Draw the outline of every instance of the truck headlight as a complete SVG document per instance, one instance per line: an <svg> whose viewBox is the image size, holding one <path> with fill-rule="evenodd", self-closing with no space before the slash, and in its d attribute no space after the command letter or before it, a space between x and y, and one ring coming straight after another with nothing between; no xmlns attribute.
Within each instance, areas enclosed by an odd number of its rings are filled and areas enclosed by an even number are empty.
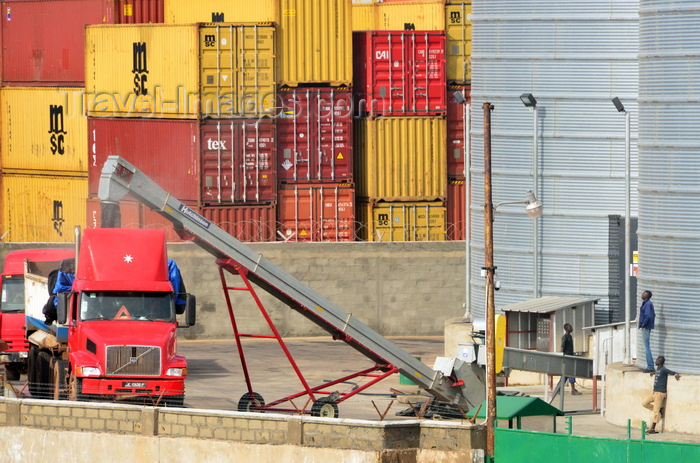
<svg viewBox="0 0 700 463"><path fill-rule="evenodd" d="M95 367L82 366L78 366L77 368L76 366L76 375L79 376L100 376L100 372L99 368Z"/></svg>
<svg viewBox="0 0 700 463"><path fill-rule="evenodd" d="M180 368L169 368L166 372L166 376L182 376L186 377L187 375L187 369L186 367L182 367Z"/></svg>

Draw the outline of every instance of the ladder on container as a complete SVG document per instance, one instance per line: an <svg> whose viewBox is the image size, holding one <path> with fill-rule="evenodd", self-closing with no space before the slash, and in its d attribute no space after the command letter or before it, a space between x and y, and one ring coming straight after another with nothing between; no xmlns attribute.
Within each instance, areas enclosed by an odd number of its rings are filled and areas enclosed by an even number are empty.
<svg viewBox="0 0 700 463"><path fill-rule="evenodd" d="M455 359L451 372L436 371L397 346L321 295L275 265L172 196L132 164L118 156L109 156L102 170L98 194L101 201L108 203L116 203L128 193L173 223L176 229L183 229L193 237L194 242L213 255L221 267L232 273L243 274L245 278L301 314L339 340L343 341L386 370L398 371L434 397L443 404L456 406L466 411L481 403L485 395L484 376L483 368L474 361L470 363ZM251 404L255 408L257 399L249 388Z"/></svg>

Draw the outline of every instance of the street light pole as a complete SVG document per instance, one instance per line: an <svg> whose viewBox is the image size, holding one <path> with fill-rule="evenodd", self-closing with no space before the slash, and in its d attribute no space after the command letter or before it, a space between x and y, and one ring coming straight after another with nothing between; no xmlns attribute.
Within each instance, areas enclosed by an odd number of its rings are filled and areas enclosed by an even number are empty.
<svg viewBox="0 0 700 463"><path fill-rule="evenodd" d="M496 394L495 323L495 312L494 283L495 275L493 243L493 210L491 176L491 112L495 108L491 103L486 102L482 105L484 112L484 211L485 259L487 307L486 314L487 390L487 455L493 458L494 454L496 410Z"/></svg>

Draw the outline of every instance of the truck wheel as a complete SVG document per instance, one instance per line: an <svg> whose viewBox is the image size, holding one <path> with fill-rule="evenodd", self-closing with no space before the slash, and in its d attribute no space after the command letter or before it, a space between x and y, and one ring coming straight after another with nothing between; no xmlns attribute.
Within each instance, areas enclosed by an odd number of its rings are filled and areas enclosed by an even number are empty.
<svg viewBox="0 0 700 463"><path fill-rule="evenodd" d="M241 398L238 403L238 411L247 412L260 411L256 409L265 405L263 397L259 394L254 392L251 397L250 393L245 393Z"/></svg>
<svg viewBox="0 0 700 463"><path fill-rule="evenodd" d="M52 394L54 400L64 399L67 397L68 387L68 377L69 361L62 359L52 358L51 364L52 378Z"/></svg>
<svg viewBox="0 0 700 463"><path fill-rule="evenodd" d="M31 345L28 355L28 363L27 370L28 386L30 394L34 397L36 393L37 395L36 380L36 367L38 351L37 347L35 345Z"/></svg>
<svg viewBox="0 0 700 463"><path fill-rule="evenodd" d="M336 418L339 416L339 412L337 404L331 400L326 397L319 399L313 403L311 411L311 415L317 417L325 417Z"/></svg>
<svg viewBox="0 0 700 463"><path fill-rule="evenodd" d="M82 379L78 378L73 375L70 375L69 382L69 387L68 400L75 401L84 401L87 399L82 392Z"/></svg>
<svg viewBox="0 0 700 463"><path fill-rule="evenodd" d="M46 351L40 351L37 356L35 375L36 398L48 399L52 397L51 382L52 377L51 362L52 357L50 353Z"/></svg>
<svg viewBox="0 0 700 463"><path fill-rule="evenodd" d="M16 381L20 379L20 372L21 368L19 368L17 364L11 363L5 365L5 374L6 380L11 381Z"/></svg>

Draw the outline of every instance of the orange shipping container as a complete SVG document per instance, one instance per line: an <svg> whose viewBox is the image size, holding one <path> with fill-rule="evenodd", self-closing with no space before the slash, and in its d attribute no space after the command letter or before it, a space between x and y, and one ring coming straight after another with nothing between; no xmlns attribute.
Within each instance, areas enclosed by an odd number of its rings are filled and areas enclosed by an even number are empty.
<svg viewBox="0 0 700 463"><path fill-rule="evenodd" d="M359 119L355 125L355 147L357 194L358 198L391 201L409 201L444 200L446 193L446 122L445 117L382 117L374 119Z"/></svg>
<svg viewBox="0 0 700 463"><path fill-rule="evenodd" d="M209 206L201 208L200 214L240 241L247 242L268 242L277 240L276 204L255 205Z"/></svg>
<svg viewBox="0 0 700 463"><path fill-rule="evenodd" d="M351 184L290 184L280 186L278 193L279 197L278 214L279 227L284 240L291 241L355 241L355 190Z"/></svg>
<svg viewBox="0 0 700 463"><path fill-rule="evenodd" d="M4 242L74 242L74 226L85 227L85 206L87 194L87 176L76 172L65 176L12 174L3 172L0 176L0 204L2 221L0 227L0 240Z"/></svg>
<svg viewBox="0 0 700 463"><path fill-rule="evenodd" d="M0 146L0 167L4 172L13 171L34 171L87 172L87 120L82 111L82 104L83 89L75 87L68 88L58 87L5 87L0 90L0 118L2 122Z"/></svg>
<svg viewBox="0 0 700 463"><path fill-rule="evenodd" d="M359 202L357 210L361 233L360 239L371 241L393 242L402 241L444 241L446 236L445 229L445 207L441 201L425 202L371 202Z"/></svg>
<svg viewBox="0 0 700 463"><path fill-rule="evenodd" d="M466 212L465 206L466 200L465 180L461 179L448 181L447 212L447 236L449 240L465 240Z"/></svg>

